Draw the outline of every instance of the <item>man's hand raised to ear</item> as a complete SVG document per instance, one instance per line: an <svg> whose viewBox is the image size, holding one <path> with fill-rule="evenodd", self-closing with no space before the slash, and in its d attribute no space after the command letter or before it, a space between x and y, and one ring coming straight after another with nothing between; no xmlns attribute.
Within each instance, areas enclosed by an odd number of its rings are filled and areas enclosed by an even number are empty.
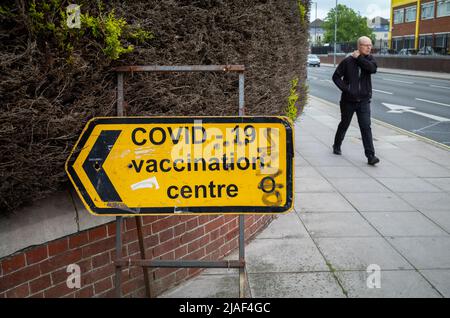
<svg viewBox="0 0 450 318"><path fill-rule="evenodd" d="M352 54L353 59L354 58L358 58L360 54L359 50L355 50Z"/></svg>

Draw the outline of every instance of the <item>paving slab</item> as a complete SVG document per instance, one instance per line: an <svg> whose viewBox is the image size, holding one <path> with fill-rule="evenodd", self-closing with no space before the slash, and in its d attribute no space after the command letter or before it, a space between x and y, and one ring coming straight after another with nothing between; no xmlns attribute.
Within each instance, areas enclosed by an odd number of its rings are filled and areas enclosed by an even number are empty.
<svg viewBox="0 0 450 318"><path fill-rule="evenodd" d="M381 267L381 270L413 269L404 258L382 238L372 237L358 237L356 238L314 238L319 248L327 260L335 270L361 270L365 271L369 265L376 264Z"/></svg>
<svg viewBox="0 0 450 318"><path fill-rule="evenodd" d="M361 167L362 171L367 174L373 177L377 178L396 177L407 178L411 178L418 177L413 173L401 168L397 165L384 161L381 156L380 163L375 166L368 166L368 165Z"/></svg>
<svg viewBox="0 0 450 318"><path fill-rule="evenodd" d="M425 178L426 181L438 187L442 190L448 192L450 192L450 178L442 178L438 177L436 178Z"/></svg>
<svg viewBox="0 0 450 318"><path fill-rule="evenodd" d="M200 275L191 279L183 284L168 291L159 296L159 298L239 298L239 277L237 273L236 275ZM250 289L246 287L246 297L251 297Z"/></svg>
<svg viewBox="0 0 450 318"><path fill-rule="evenodd" d="M295 173L294 174L296 178L299 177L320 177L320 173L319 173L317 168L310 166L304 166L300 167L296 167L295 169Z"/></svg>
<svg viewBox="0 0 450 318"><path fill-rule="evenodd" d="M390 192L390 190L384 186L379 182L375 179L369 178L328 178L328 180L339 192L346 193L373 193L386 192Z"/></svg>
<svg viewBox="0 0 450 318"><path fill-rule="evenodd" d="M376 288L375 283L372 276L373 272L361 271L348 271L344 272L338 271L334 273L338 278L350 298L442 298L441 294L431 285L415 270L399 270L395 271L380 271L380 288Z"/></svg>
<svg viewBox="0 0 450 318"><path fill-rule="evenodd" d="M431 221L420 212L363 212L364 217L384 236L448 236L448 234L437 225Z"/></svg>
<svg viewBox="0 0 450 318"><path fill-rule="evenodd" d="M320 176L316 176L318 177L306 177L296 178L295 181L295 191L296 193L301 192L334 192L335 190L333 186L324 178Z"/></svg>
<svg viewBox="0 0 450 318"><path fill-rule="evenodd" d="M362 212L381 211L379 212L390 211L410 211L414 210L414 207L406 202L400 197L394 193L345 193L341 194L359 211Z"/></svg>
<svg viewBox="0 0 450 318"><path fill-rule="evenodd" d="M337 193L297 193L295 199L296 211L301 212L318 212L322 211L329 212L341 212L356 211L353 207L341 194Z"/></svg>
<svg viewBox="0 0 450 318"><path fill-rule="evenodd" d="M252 296L258 298L325 298L343 298L345 295L333 276L330 272L318 272L316 273L267 273L249 274L249 280Z"/></svg>
<svg viewBox="0 0 450 318"><path fill-rule="evenodd" d="M258 239L281 239L298 238L309 237L308 233L295 212L291 212L288 214L284 214L280 215L274 220L271 223L265 230L258 235Z"/></svg>
<svg viewBox="0 0 450 318"><path fill-rule="evenodd" d="M437 164L439 164L443 166L447 166L450 159L450 154L448 150L445 150L434 145L422 141L418 141L414 143L404 144L398 144L404 151L408 153L426 158L432 161Z"/></svg>
<svg viewBox="0 0 450 318"><path fill-rule="evenodd" d="M450 237L408 237L406 238L398 237L387 238L403 256L418 269L450 269Z"/></svg>
<svg viewBox="0 0 450 318"><path fill-rule="evenodd" d="M449 164L450 158L449 151L441 150L441 152L437 153L431 153L426 155L426 158L434 162L435 163L445 167L445 168L449 169Z"/></svg>
<svg viewBox="0 0 450 318"><path fill-rule="evenodd" d="M450 298L450 270L420 270L420 271L430 282L444 297L449 298Z"/></svg>
<svg viewBox="0 0 450 318"><path fill-rule="evenodd" d="M325 166L352 166L351 162L345 159L340 156L332 155L331 150L329 156L323 155L304 155L304 157L311 165L312 166L316 167Z"/></svg>
<svg viewBox="0 0 450 318"><path fill-rule="evenodd" d="M296 144L298 144L304 142L317 142L317 138L312 134L308 133L296 122L294 126L295 132L295 138Z"/></svg>
<svg viewBox="0 0 450 318"><path fill-rule="evenodd" d="M408 171L409 171L419 177L450 177L450 170L446 169L446 168L439 165L438 164L430 163L431 164L415 165L403 165L403 168Z"/></svg>
<svg viewBox="0 0 450 318"><path fill-rule="evenodd" d="M349 155L356 156L360 159L365 158L363 145L360 137L359 136L359 130L358 132L358 136L351 136L353 135L346 136L345 141L341 146L342 153L344 158L347 159Z"/></svg>
<svg viewBox="0 0 450 318"><path fill-rule="evenodd" d="M400 142L415 141L415 138L411 136L405 135L380 135L377 130L377 136L379 140L386 141L389 143L396 142ZM397 146L396 148L398 148Z"/></svg>
<svg viewBox="0 0 450 318"><path fill-rule="evenodd" d="M324 132L316 135L317 140L322 143L331 147L332 143L333 145L334 139L335 129L331 129L327 128L328 129ZM317 130L317 127L316 128ZM322 130L322 127L321 128Z"/></svg>
<svg viewBox="0 0 450 318"><path fill-rule="evenodd" d="M315 140L316 141L306 141L299 143L297 143L296 152L302 155L302 156L307 155L324 154L329 153L330 148L329 148Z"/></svg>
<svg viewBox="0 0 450 318"><path fill-rule="evenodd" d="M421 211L422 210L450 211L450 195L444 191L440 193L399 193L399 196L404 200L408 202L408 204Z"/></svg>
<svg viewBox="0 0 450 318"><path fill-rule="evenodd" d="M301 156L297 154L295 154L295 167L301 167L310 166L310 164Z"/></svg>
<svg viewBox="0 0 450 318"><path fill-rule="evenodd" d="M317 271L326 271L328 268L325 261L312 240L309 238L289 239L256 239L249 244L246 250L247 273L282 272L294 272Z"/></svg>
<svg viewBox="0 0 450 318"><path fill-rule="evenodd" d="M367 178L371 177L359 168L357 167L344 167L330 166L328 167L316 167L317 171L321 173L324 177L329 178Z"/></svg>
<svg viewBox="0 0 450 318"><path fill-rule="evenodd" d="M441 192L441 189L420 178L378 178L378 181L385 185L389 189L394 192Z"/></svg>
<svg viewBox="0 0 450 318"><path fill-rule="evenodd" d="M374 143L375 150L376 148L377 155L380 154L382 155L384 159L387 159L384 154L388 152L384 151L387 150L398 149L398 147L393 144L389 142L378 141Z"/></svg>
<svg viewBox="0 0 450 318"><path fill-rule="evenodd" d="M440 226L448 233L450 233L450 211L433 211L423 210L421 212L432 220Z"/></svg>
<svg viewBox="0 0 450 318"><path fill-rule="evenodd" d="M391 149L388 151L383 151L383 157L391 163L396 165L407 166L411 166L424 165L435 164L430 160L426 158L410 154L402 149L400 149L396 147L398 149Z"/></svg>
<svg viewBox="0 0 450 318"><path fill-rule="evenodd" d="M308 231L313 238L320 237L378 237L380 236L368 222L357 212L349 212L345 213L337 212L330 213L324 212L319 213L304 213L300 214L300 217Z"/></svg>

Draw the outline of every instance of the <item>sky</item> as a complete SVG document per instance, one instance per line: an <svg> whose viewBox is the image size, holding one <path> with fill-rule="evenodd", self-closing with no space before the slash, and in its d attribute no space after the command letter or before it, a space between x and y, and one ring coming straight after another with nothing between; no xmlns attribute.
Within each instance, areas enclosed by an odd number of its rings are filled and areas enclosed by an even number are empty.
<svg viewBox="0 0 450 318"><path fill-rule="evenodd" d="M338 4L343 4L364 16L371 18L378 16L389 19L390 9L390 0L371 0L370 2L366 2L363 0L338 0ZM316 0L317 4L317 17L323 20L326 16L329 10L335 6L335 0ZM315 20L316 14L316 7L314 1L311 5L310 20L311 21Z"/></svg>

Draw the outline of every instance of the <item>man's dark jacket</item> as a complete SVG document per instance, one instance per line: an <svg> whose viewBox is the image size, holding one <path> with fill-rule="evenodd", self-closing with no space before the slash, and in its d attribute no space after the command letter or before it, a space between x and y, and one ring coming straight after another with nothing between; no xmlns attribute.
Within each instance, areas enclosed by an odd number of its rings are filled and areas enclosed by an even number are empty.
<svg viewBox="0 0 450 318"><path fill-rule="evenodd" d="M334 73L332 78L334 82L342 92L341 99L342 102L365 102L371 99L372 93L371 75L377 72L377 63L371 55L364 56L360 54L358 58L353 58L351 55L346 58L339 64Z"/></svg>

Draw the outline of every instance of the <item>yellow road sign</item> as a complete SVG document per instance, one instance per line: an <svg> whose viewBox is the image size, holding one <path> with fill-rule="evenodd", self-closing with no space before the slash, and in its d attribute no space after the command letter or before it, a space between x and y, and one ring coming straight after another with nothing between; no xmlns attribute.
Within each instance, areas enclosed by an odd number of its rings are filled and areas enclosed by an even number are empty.
<svg viewBox="0 0 450 318"><path fill-rule="evenodd" d="M170 215L175 213L204 214L281 213L291 209L293 202L293 136L292 127L288 119L283 117L114 117L110 118L94 118L87 124L66 163L66 171L84 204L91 213L98 215Z"/></svg>

